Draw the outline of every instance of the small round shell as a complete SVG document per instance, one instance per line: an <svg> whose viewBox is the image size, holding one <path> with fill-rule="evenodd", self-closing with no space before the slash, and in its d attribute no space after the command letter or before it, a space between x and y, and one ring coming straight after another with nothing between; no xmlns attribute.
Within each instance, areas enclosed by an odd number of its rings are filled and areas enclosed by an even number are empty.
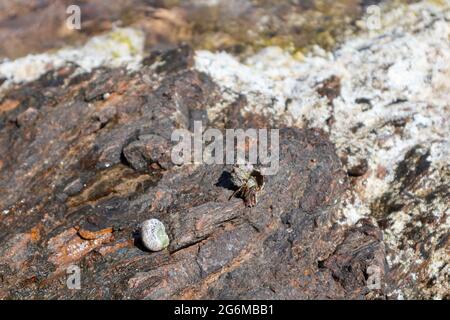
<svg viewBox="0 0 450 320"><path fill-rule="evenodd" d="M145 221L141 225L141 235L142 241L146 248L152 251L159 251L165 249L169 244L169 238L167 234L163 223L157 219L150 219Z"/></svg>

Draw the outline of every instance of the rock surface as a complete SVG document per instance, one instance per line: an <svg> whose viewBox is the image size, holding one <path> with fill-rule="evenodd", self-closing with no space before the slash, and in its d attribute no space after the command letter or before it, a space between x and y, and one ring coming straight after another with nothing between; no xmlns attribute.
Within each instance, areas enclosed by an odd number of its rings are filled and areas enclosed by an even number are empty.
<svg viewBox="0 0 450 320"><path fill-rule="evenodd" d="M383 231L385 243L389 249L387 256L393 278L398 282L387 295L394 298L448 298L449 257L448 253L450 164L450 133L449 82L450 48L449 1L438 4L424 2L381 13L379 30L368 30L350 38L331 54L319 48L300 62L279 48L271 47L242 61L225 53L197 52L196 68L207 73L232 97L245 94L247 103L242 110L244 114L259 114L272 119L274 123L304 127L320 128L328 133L349 176L351 186L343 200L340 223L352 225L361 218L372 217Z"/></svg>
<svg viewBox="0 0 450 320"><path fill-rule="evenodd" d="M125 299L209 298L276 299L318 299L448 298L448 252L450 164L449 48L449 2L424 2L392 9L388 4L380 5L383 12L379 30L360 30L331 52L313 46L317 41L298 40L297 46L312 46L306 57L286 48L269 47L251 56L256 44L240 58L227 53L194 50L188 45L154 47L156 39L138 18L126 28L116 28L108 34L95 36L78 48L63 48L0 63L0 277L0 299L60 298ZM193 130L193 121L201 121L206 128L280 128L280 168L277 174L268 177L256 207L248 209L239 198L228 199L234 190L229 180L230 166L199 164L174 165L170 158L172 132L179 128ZM171 241L167 250L149 253L142 244L138 233L140 222L155 217L163 222ZM202 12L195 0L180 6L163 6L154 2L158 12L188 12L191 18ZM81 267L82 290L68 290L66 270L73 265ZM195 47L204 42L210 32L188 38ZM49 11L45 4L40 8L32 6L16 16L29 19L28 10ZM118 13L139 1L124 2L109 9ZM29 48L22 47L23 54L45 49L36 43ZM248 9L260 20L266 7ZM280 35L293 33L289 27L275 28ZM306 18L321 6L317 4L307 9ZM289 10L272 6L284 18ZM102 21L93 10L92 25ZM6 46L2 55L13 56Z"/></svg>
<svg viewBox="0 0 450 320"><path fill-rule="evenodd" d="M155 73L151 67L143 67L139 72L127 73L122 69L97 69L79 79L67 70L44 76L34 82L11 89L5 94L5 100L22 101L12 110L3 114L1 149L11 149L2 160L2 197L2 207L8 208L1 217L2 298L158 298L360 298L370 293L366 287L366 269L373 265L385 270L384 249L379 231L369 223L348 231L332 223L336 206L346 186L346 179L333 146L324 133L318 130L282 129L280 133L280 171L268 179L259 204L251 210L245 207L241 199L227 200L233 191L228 184L230 168L222 165L166 165L171 143L170 134L176 128L189 128L194 111L206 109L222 100L218 86L206 75L186 67L172 73ZM167 226L171 241L170 249L160 253L151 253L144 249L136 233L139 223L147 218L158 218ZM65 271L72 263L82 266L83 290L72 292L64 286ZM236 127L267 127L269 122L244 117L236 123ZM22 125L16 119L29 111L33 104L36 115ZM170 146L153 153L147 148ZM52 76L64 78L54 84ZM353 266L352 272L345 271L349 265Z"/></svg>

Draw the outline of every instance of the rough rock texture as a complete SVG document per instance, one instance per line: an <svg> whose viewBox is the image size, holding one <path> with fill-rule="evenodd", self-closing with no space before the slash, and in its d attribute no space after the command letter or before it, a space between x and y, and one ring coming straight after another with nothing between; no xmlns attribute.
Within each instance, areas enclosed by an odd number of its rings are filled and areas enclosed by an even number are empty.
<svg viewBox="0 0 450 320"><path fill-rule="evenodd" d="M230 33L221 21L216 25L194 20L194 32L185 38L196 46L207 43L211 35L217 46L240 52L234 43L247 43L245 59L221 52L193 51L188 44L167 50L167 43L177 43L181 38L170 38L168 30L182 36L185 21L209 12L228 12L237 22L246 14L262 22L267 8L276 8L277 16L249 38L258 39L271 28L278 35L293 35L296 28L278 23L285 18L299 13L286 6L256 5L234 14L227 5L206 6L190 0L183 5L169 5L156 1L142 7L139 1L113 2L108 17L98 18L98 2L92 1L92 33L111 28L109 17L118 17L128 10L137 10L142 15L105 35L94 36L77 48L65 48L0 62L0 299L53 298L137 298L141 299L192 298L303 299L324 298L367 299L390 298L448 298L448 268L450 111L448 103L450 54L449 3L443 0L396 7L383 6L380 30L359 30L331 53L314 46L306 57L296 52L299 47L325 42L294 37L296 50L288 49L275 38L263 45L235 36L224 42L216 40ZM256 208L246 208L240 198L227 199L235 191L229 180L230 166L198 164L174 165L170 159L172 130L182 128L192 130L194 121L201 120L205 128L280 128L280 171L267 179ZM140 222L153 217L163 221L172 242L167 250L154 253L145 250L137 232ZM1 20L0 40L19 19L40 19L51 9L45 1L24 6L0 2L16 13ZM28 41L29 32L22 28L24 46L5 46L1 55L10 57L57 47L68 40L64 34L54 43ZM81 267L82 290L68 290L66 270L71 264ZM323 19L315 10L323 11L328 1L312 1L302 19ZM269 47L252 56L247 54L257 47L275 43L283 47ZM342 17L334 14L337 24Z"/></svg>
<svg viewBox="0 0 450 320"><path fill-rule="evenodd" d="M360 298L375 294L366 288L367 268L374 265L385 271L385 251L380 232L369 222L348 231L333 223L333 214L346 185L346 178L332 144L321 130L282 129L280 133L280 170L276 175L268 177L260 202L251 210L245 207L241 199L227 200L233 191L229 179L229 167L221 165L192 165L174 166L170 161L171 132L176 128L189 128L194 111L206 110L222 99L216 84L206 75L185 67L175 72L157 73L145 65L139 72L127 73L122 69L96 69L80 78L66 69L42 76L39 80L8 90L3 101L21 101L15 108L2 113L1 150L9 150L2 159L1 178L1 206L6 209L1 216L1 242L2 298L9 298L267 298ZM167 227L171 240L169 250L151 254L143 248L136 231L140 222L151 217L159 218ZM82 290L72 291L65 286L66 268L73 263L82 267ZM261 127L269 124L250 119L236 123L237 127ZM162 53L161 59L174 56ZM376 295L384 296L381 289Z"/></svg>
<svg viewBox="0 0 450 320"><path fill-rule="evenodd" d="M388 296L395 298L448 298L449 256L448 252L450 163L450 111L449 102L450 28L449 22L450 2L445 1L437 3L425 2L381 13L380 30L370 30L348 40L332 54L319 49L300 62L279 48L268 48L242 62L225 53L197 52L196 67L210 75L230 97L245 94L247 103L244 107L244 114L261 114L277 123L305 127L316 127L328 131L350 178L351 188L345 197L341 209L341 223L352 225L363 217L374 217L383 231L393 278L398 281Z"/></svg>

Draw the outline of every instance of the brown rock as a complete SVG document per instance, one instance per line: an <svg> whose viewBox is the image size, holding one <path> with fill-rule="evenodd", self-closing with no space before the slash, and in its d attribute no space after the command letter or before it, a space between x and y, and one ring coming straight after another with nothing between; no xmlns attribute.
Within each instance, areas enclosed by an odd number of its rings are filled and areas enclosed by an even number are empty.
<svg viewBox="0 0 450 320"><path fill-rule="evenodd" d="M384 249L378 229L368 222L350 231L334 223L333 216L341 195L347 187L345 175L333 145L321 130L280 129L280 170L274 175L268 176L257 206L249 210L238 197L228 201L233 189L227 181L231 167L226 165L174 165L170 162L171 134L175 128L192 129L193 120L202 119L205 128L213 126L205 111L218 102L225 101L215 83L207 76L189 68L188 64L180 63L176 70L154 80L144 76L153 71L146 68L130 74L119 70L98 69L75 82L57 82L57 90L48 91L48 81L40 80L11 89L5 96L21 100L20 106L0 114L0 149L5 155L0 173L0 190L0 206L10 211L0 217L0 273L4 280L1 295L7 298L148 298L152 299L189 298L303 299L310 298L373 298L373 293L367 289L369 267L374 266L384 269ZM165 223L171 242L167 250L151 253L142 246L137 232L139 224L147 218L158 218ZM70 291L65 285L65 268L72 264L79 265L82 273L82 290ZM220 123L231 123L236 127L269 127L269 119L247 116L229 120L226 113ZM39 117L23 126L14 125L17 113L29 109L30 97L38 100ZM241 99L233 108L245 106L245 99ZM107 100L99 98L106 92L111 94ZM12 272L20 266L20 272Z"/></svg>

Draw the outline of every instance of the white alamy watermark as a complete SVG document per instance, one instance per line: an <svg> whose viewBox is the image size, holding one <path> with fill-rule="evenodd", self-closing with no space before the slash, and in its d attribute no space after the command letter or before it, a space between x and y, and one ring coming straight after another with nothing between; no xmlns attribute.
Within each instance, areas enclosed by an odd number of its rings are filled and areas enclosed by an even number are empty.
<svg viewBox="0 0 450 320"><path fill-rule="evenodd" d="M66 20L66 25L68 29L73 30L80 30L81 28L81 10L80 6L76 5L71 5L67 7L66 12L69 15Z"/></svg>
<svg viewBox="0 0 450 320"><path fill-rule="evenodd" d="M67 287L68 289L75 290L80 290L81 288L81 268L76 265L71 265L66 269L66 273L68 276L66 281Z"/></svg>
<svg viewBox="0 0 450 320"><path fill-rule="evenodd" d="M207 164L246 164L261 165L260 171L264 175L272 175L276 174L279 168L279 129L225 129L225 140L223 133L219 129L209 128L203 132L202 121L194 121L194 132L184 129L178 129L173 131L171 138L173 142L178 142L173 148L171 154L171 159L173 163L178 165L191 163L198 164L202 163Z"/></svg>

